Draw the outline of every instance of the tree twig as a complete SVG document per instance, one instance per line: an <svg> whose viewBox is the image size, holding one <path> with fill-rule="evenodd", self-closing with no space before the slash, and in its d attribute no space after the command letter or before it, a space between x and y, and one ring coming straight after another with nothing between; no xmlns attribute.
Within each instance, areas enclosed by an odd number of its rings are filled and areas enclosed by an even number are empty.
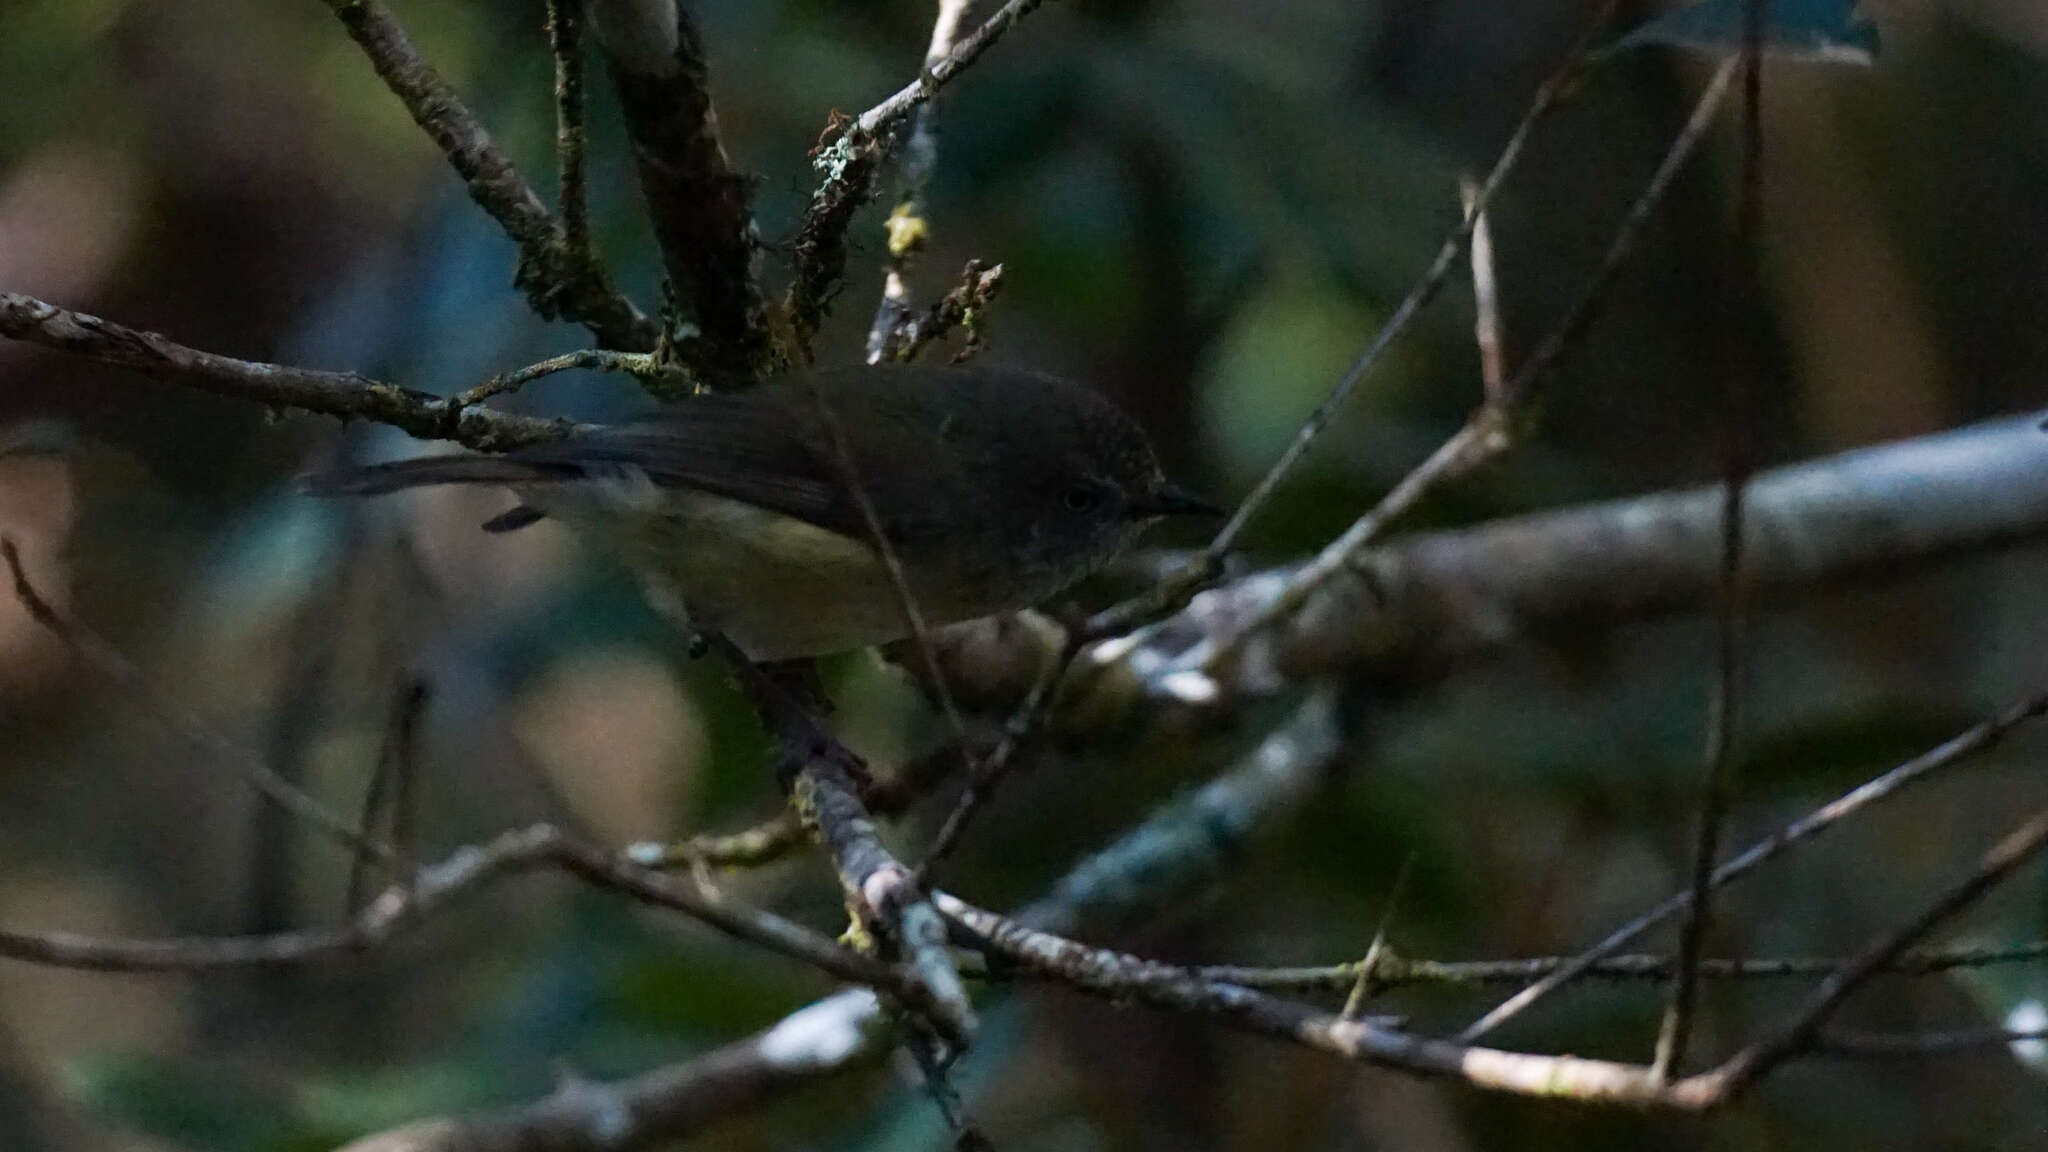
<svg viewBox="0 0 2048 1152"><path fill-rule="evenodd" d="M584 325L605 347L633 351L653 350L660 328L616 289L602 265L578 255L568 244L561 226L469 109L432 66L380 0L325 0L385 83L462 177L471 196L520 247L520 261L514 280L538 315L550 319L560 316Z"/></svg>
<svg viewBox="0 0 2048 1152"><path fill-rule="evenodd" d="M85 627L59 614L30 582L13 539L0 536L0 556L10 573L15 596L35 621L63 643L89 667L133 693L151 712L189 741L211 753L243 779L261 798L323 833L350 850L386 862L393 857L391 846L359 830L318 800L278 774L262 760L223 735L199 717L170 702L152 689L146 676L114 646Z"/></svg>
<svg viewBox="0 0 2048 1152"><path fill-rule="evenodd" d="M1697 962L1703 954L1712 922L1712 875L1731 789L1734 757L1740 728L1746 610L1743 560L1745 491L1751 475L1754 434L1750 378L1762 355L1755 323L1748 318L1761 306L1752 296L1758 288L1762 166L1760 77L1764 0L1744 0L1742 41L1738 61L1745 93L1741 108L1742 161L1734 260L1741 270L1726 300L1733 317L1729 338L1737 350L1723 384L1720 442L1722 489L1715 648L1716 676L1709 704L1704 768L1691 862L1691 899L1680 931L1677 969L1656 1044L1653 1066L1660 1076L1669 1077L1683 1065L1690 1038L1698 988Z"/></svg>
<svg viewBox="0 0 2048 1152"><path fill-rule="evenodd" d="M876 176L892 145L890 131L904 117L929 100L1004 35L1020 19L1038 7L1044 0L1007 0L969 35L960 38L941 60L921 70L919 78L847 124L835 127L838 135L815 153L815 165L823 176L791 241L792 280L783 302L797 348L807 360L811 341L845 273L847 233L854 213L869 200Z"/></svg>
<svg viewBox="0 0 2048 1152"><path fill-rule="evenodd" d="M1010 962L1036 970L1090 994L1210 1017L1228 1025L1359 1061L1420 1075L1453 1079L1490 1091L1590 1103L1700 1111L1726 1101L1730 1092L1706 1077L1668 1083L1644 1066L1566 1056L1541 1055L1482 1048L1422 1037L1369 1018L1353 1019L1237 986L1203 981L1186 970L1087 945L981 910L942 892L933 896L947 917L979 939L984 947Z"/></svg>
<svg viewBox="0 0 2048 1152"><path fill-rule="evenodd" d="M1662 200L1718 110L1735 67L1732 60L1716 70L1688 120L1667 151L1654 174L1618 226L1601 261L1570 308L1493 400L1482 403L1465 425L1314 558L1295 572L1286 585L1255 617L1236 630L1219 637L1185 662L1212 677L1235 659L1250 636L1297 611L1324 582L1353 564L1362 551L1438 486L1469 473L1508 449L1512 442L1512 422L1532 394L1590 324L1605 293L1629 255L1644 223Z"/></svg>
<svg viewBox="0 0 2048 1152"><path fill-rule="evenodd" d="M497 451L559 437L569 431L569 424L477 408L345 372L334 372L236 359L186 347L157 335L17 294L0 292L0 336L37 344L230 398L348 419L363 419L389 425L422 439L451 439L478 450Z"/></svg>
<svg viewBox="0 0 2048 1152"><path fill-rule="evenodd" d="M759 380L772 369L775 353L769 334L765 302L755 275L756 240L749 202L750 182L731 167L724 149L711 96L704 42L683 0L592 0L589 10L594 38L603 52L634 149L640 183L668 279L694 327L675 342L674 353L699 378L719 388L744 387Z"/></svg>
<svg viewBox="0 0 2048 1152"><path fill-rule="evenodd" d="M1451 961L1405 957L1389 946L1369 965L1373 987L1382 991L1412 986L1474 987L1495 984L1523 984L1555 972L1578 959L1572 955L1496 960ZM1346 992L1368 972L1366 960L1324 966L1278 967L1199 965L1190 969L1203 980L1278 992ZM1914 977L1955 970L2048 961L2048 940L2022 944L1915 951L1900 954L1884 971ZM1846 962L1840 957L1776 957L1737 959L1708 957L1699 961L1700 976L1716 980L1817 979L1831 974ZM1613 981L1666 981L1676 972L1675 958L1669 955L1637 954L1606 957L1586 968L1583 978Z"/></svg>
<svg viewBox="0 0 2048 1152"><path fill-rule="evenodd" d="M394 691L384 742L365 793L360 829L364 838L377 837L379 826L389 821L392 856L389 870L382 879L385 884L407 882L417 862L417 731L430 695L426 679L407 673ZM379 862L370 854L359 851L351 867L344 906L353 914L363 907L370 892L369 879Z"/></svg>
<svg viewBox="0 0 2048 1152"><path fill-rule="evenodd" d="M297 965L362 951L384 942L459 898L503 877L543 869L560 870L590 885L646 904L682 912L729 936L815 967L826 974L916 1001L922 995L902 968L856 953L811 930L763 910L743 907L660 874L616 859L543 823L507 832L485 843L465 846L439 862L421 869L414 883L390 886L343 926L250 936L118 939L59 932L0 931L0 957L44 965L107 972L180 972Z"/></svg>
<svg viewBox="0 0 2048 1152"><path fill-rule="evenodd" d="M548 39L555 66L556 148L559 204L564 244L573 260L586 261L592 258L585 171L586 133L583 61L581 50L581 0L547 0Z"/></svg>
<svg viewBox="0 0 2048 1152"><path fill-rule="evenodd" d="M883 290L866 341L866 361L872 365L886 358L898 331L910 318L909 289L904 279L914 256L928 239L928 226L925 216L924 192L937 160L936 122L938 105L936 98L925 101L915 112L901 168L898 201L887 222L888 240ZM950 53L971 0L939 0L923 68L930 70Z"/></svg>
<svg viewBox="0 0 2048 1152"><path fill-rule="evenodd" d="M773 1027L702 1057L612 1085L594 1085L579 1099L551 1098L519 1109L481 1116L431 1119L358 1141L344 1152L613 1152L650 1148L694 1133L715 1120L747 1111L848 1068L872 1062L887 1050L892 1031L876 995L860 987L838 993L798 1011ZM1320 692L1246 758L1187 798L1154 814L1100 852L1079 862L1048 894L1017 915L1022 922L1064 932L1083 927L1105 930L1182 902L1217 880L1243 857L1253 835L1286 820L1321 782L1340 748L1329 696ZM719 1087L737 1081L744 1090L729 1096Z"/></svg>
<svg viewBox="0 0 2048 1152"><path fill-rule="evenodd" d="M1428 268L1350 368L1300 427L1288 447L1243 500L1205 551L1216 556L1226 553L1308 451L1320 433L1416 315L1436 297L1508 175L1512 172L1535 129L1566 94L1587 58L1594 41L1618 7L1618 0L1605 0L1576 38L1558 67L1542 82L1490 171L1472 195L1461 222L1444 241Z"/></svg>
<svg viewBox="0 0 2048 1152"><path fill-rule="evenodd" d="M1821 1037L1821 1030L1849 996L1938 926L1963 911L2048 845L2048 809L2034 815L1985 853L1974 871L1932 902L1907 923L1879 938L1827 978L1795 1019L1775 1035L1741 1050L1712 1074L1726 1095L1737 1093L1788 1060L1809 1050Z"/></svg>
<svg viewBox="0 0 2048 1152"><path fill-rule="evenodd" d="M2048 714L2048 693L2039 693L2010 706L1947 741L1836 798L1755 843L1714 870L1711 881L1715 889L1727 885L1794 846L1824 832L1852 814L1998 745L2011 730ZM1599 943L1501 1003L1458 1034L1460 1042L1470 1042L1490 1032L1554 990L1586 973L1595 963L1619 950L1650 928L1685 910L1691 902L1690 891L1677 893L1609 935Z"/></svg>

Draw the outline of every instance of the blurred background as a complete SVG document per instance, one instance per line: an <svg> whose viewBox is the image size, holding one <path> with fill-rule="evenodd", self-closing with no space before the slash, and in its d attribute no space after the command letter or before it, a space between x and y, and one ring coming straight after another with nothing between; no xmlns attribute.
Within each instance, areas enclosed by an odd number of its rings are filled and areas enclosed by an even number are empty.
<svg viewBox="0 0 2048 1152"><path fill-rule="evenodd" d="M0 596L0 924L132 935L254 933L342 916L347 858L267 807L163 716L185 709L345 811L358 807L408 671L430 681L419 784L428 857L525 819L559 819L609 843L744 825L776 809L754 725L719 672L691 662L619 575L546 526L504 537L474 530L504 499L474 491L330 504L295 495L290 477L320 463L420 451L396 433L256 409L0 341L0 438L65 451L0 455L0 521L43 590L141 665L157 701L95 675ZM1007 266L986 355L1095 381L1148 424L1177 477L1223 498L1242 495L1412 282L1458 216L1457 178L1484 171L1590 3L1068 0L1032 16L947 94L918 299L935 299L970 256ZM8 0L0 18L0 285L230 355L313 365L444 392L582 343L581 331L533 320L509 285L513 254L320 4L248 0ZM265 974L127 978L0 963L0 1147L25 1152L316 1150L422 1114L529 1101L564 1075L625 1076L765 1026L828 988L814 973L539 876L502 886L360 962ZM1210 900L1107 943L1179 960L1330 963L1362 954L1403 860L1414 861L1392 934L1404 954L1467 959L1571 951L1678 885L1686 862L1713 649L1703 616L1560 640L1415 691L1385 690L1331 792ZM1765 278L1773 339L1757 394L1766 464L2040 406L2048 354L2048 11L2034 0L1889 0L1868 5L1886 44L1875 70L1779 63L1768 68ZM1919 1060L1802 1062L1710 1124L1505 1100L1355 1067L1195 1022L1028 988L995 1000L960 1086L1003 1149L2048 1148L2048 1090L2003 1048ZM2048 554L2029 548L1809 595L1759 616L1734 844L1958 730L2048 673ZM1418 521L1438 525L1712 479L1720 354L1715 286L1727 244L1735 148L1725 122L1650 226L1593 332L1566 364L1529 445L1433 502ZM1699 57L1653 47L1602 67L1540 132L1493 215L1509 357L1525 354L1571 296L1685 116L1706 72ZM928 4L701 1L721 122L770 244L787 235L814 180L804 159L832 108L856 113L914 76L930 28ZM1843 953L1952 880L2021 808L2048 799L2042 735L2023 735L1979 765L1842 831L1729 898L1721 948L1755 954ZM1364 388L1248 542L1255 561L1296 555L1328 538L1455 428L1478 395L1469 289L1456 285ZM1124 825L1213 772L1258 726L1050 761L1006 787L960 852L951 885L996 906L1027 898ZM550 72L539 0L392 0L397 12L545 194L551 186ZM717 1130L690 1148L944 1148L947 1133L904 1069L890 1063ZM1644 1060L1662 1003L1654 987L1586 985L1559 996L1497 1038L1547 1050ZM2048 990L2048 970L2013 968L1874 986L1852 1017L1874 1029L1972 1027ZM596 72L592 197L602 248L643 305L656 269L613 107ZM830 668L844 730L885 764L940 732L901 674L864 654ZM731 891L834 932L841 918L827 869L804 856L731 881ZM854 362L877 297L885 201L868 213L820 360ZM1800 986L1714 987L1697 1050L1723 1053L1782 1017ZM508 406L601 421L646 404L618 380L569 373L534 384ZM1995 944L2048 933L2039 870L1996 894L1955 936ZM1492 998L1435 990L1386 998L1425 1029L1461 1026Z"/></svg>

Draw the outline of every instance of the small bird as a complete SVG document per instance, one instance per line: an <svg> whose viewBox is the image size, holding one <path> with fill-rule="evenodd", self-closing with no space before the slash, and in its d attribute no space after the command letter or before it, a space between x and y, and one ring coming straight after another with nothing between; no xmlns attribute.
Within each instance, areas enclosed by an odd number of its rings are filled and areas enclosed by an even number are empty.
<svg viewBox="0 0 2048 1152"><path fill-rule="evenodd" d="M912 631L849 479L848 457L926 624L935 626L1039 604L1095 571L1160 517L1221 511L1166 481L1143 431L1102 396L1075 383L1023 369L979 366L852 368L781 378L746 392L691 397L646 417L495 455L435 456L313 474L302 483L317 495L374 495L427 484L499 484L510 488L522 503L483 527L506 532L551 517L625 562L658 607L693 629L717 631L755 662L796 660L890 642ZM843 455L819 397L845 436Z"/></svg>

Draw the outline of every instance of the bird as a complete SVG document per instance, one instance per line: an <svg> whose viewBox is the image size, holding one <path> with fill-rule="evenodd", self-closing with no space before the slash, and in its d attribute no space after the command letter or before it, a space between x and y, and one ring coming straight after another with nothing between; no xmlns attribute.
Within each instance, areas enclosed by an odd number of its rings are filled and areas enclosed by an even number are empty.
<svg viewBox="0 0 2048 1152"><path fill-rule="evenodd" d="M695 395L671 402L654 414L493 455L440 455L328 470L301 478L304 490L319 496L370 496L432 484L502 485L516 494L519 504L482 527L504 533L550 518L625 563L656 607L694 632L713 630L756 663L801 660L896 641L914 631L861 504L864 497L924 623L934 627L1041 604L1095 572L1163 516L1220 513L1219 509L1166 479L1144 431L1105 397L1074 381L1022 368L979 364L803 370L740 392Z"/></svg>

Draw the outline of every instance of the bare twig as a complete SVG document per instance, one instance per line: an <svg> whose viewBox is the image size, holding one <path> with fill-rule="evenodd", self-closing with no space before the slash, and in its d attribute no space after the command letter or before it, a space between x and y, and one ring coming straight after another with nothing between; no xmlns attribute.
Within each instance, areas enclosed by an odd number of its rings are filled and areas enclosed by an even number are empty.
<svg viewBox="0 0 2048 1152"><path fill-rule="evenodd" d="M1268 967L1201 965L1191 970L1203 980L1279 992L1347 992L1370 972L1372 986L1380 991L1418 985L1459 987L1526 983L1561 969L1578 957L1554 956L1499 960L1449 961L1405 957L1387 946L1373 959L1315 967ZM1885 967L1886 973L1915 976L1965 969L2048 961L2048 942L2036 941L2017 945L1914 951L1902 954ZM1749 959L1703 958L1698 966L1701 977L1720 980L1816 979L1832 974L1847 961L1838 957L1774 957ZM1606 957L1585 969L1584 978L1614 981L1667 981L1677 969L1674 956L1637 954Z"/></svg>
<svg viewBox="0 0 2048 1152"><path fill-rule="evenodd" d="M1570 308L1500 392L1497 400L1483 403L1464 426L1342 534L1294 573L1287 584L1253 619L1184 661L1212 677L1234 660L1250 635L1291 615L1327 580L1351 566L1367 546L1441 484L1466 474L1508 449L1512 442L1511 420L1590 324L1608 288L1629 255L1644 223L1662 200L1719 108L1735 66L1732 60L1717 70L1647 185L1618 226L1601 261ZM1296 440L1305 452L1306 440Z"/></svg>
<svg viewBox="0 0 2048 1152"><path fill-rule="evenodd" d="M924 191L937 160L936 124L937 100L932 98L920 106L915 114L900 175L901 190L888 222L888 254L883 289L866 342L866 361L873 365L888 356L893 335L910 317L909 291L904 279L914 256L927 240L928 226L925 218ZM927 71L944 59L951 51L970 0L937 0L937 10L923 66Z"/></svg>
<svg viewBox="0 0 2048 1152"><path fill-rule="evenodd" d="M663 363L656 355L595 349L584 349L548 358L520 368L497 374L458 394L445 403L453 410L461 412L489 398L515 391L528 383L560 372L579 369L626 373L637 377L651 390L659 392L687 391L692 386L688 375L677 367Z"/></svg>
<svg viewBox="0 0 2048 1152"><path fill-rule="evenodd" d="M234 359L179 345L163 337L13 293L0 293L0 336L38 344L208 392L278 408L290 408L347 419L364 419L390 425L423 439L451 439L480 450L497 451L561 436L570 429L568 424L476 408L356 375Z"/></svg>
<svg viewBox="0 0 2048 1152"><path fill-rule="evenodd" d="M1419 1036L1368 1018L1346 1020L1335 1014L1237 986L1205 982L1186 970L1082 944L979 909L942 892L934 896L945 915L1007 961L1047 974L1076 989L1096 995L1215 1018L1219 1022L1355 1060L1420 1075L1454 1079L1488 1091L1595 1103L1699 1111L1725 1101L1728 1093L1706 1077L1668 1083L1643 1066L1565 1056L1536 1055L1467 1046Z"/></svg>
<svg viewBox="0 0 2048 1152"><path fill-rule="evenodd" d="M616 859L545 824L535 824L459 850L442 861L421 869L413 883L391 886L343 926L240 937L194 937L148 940L99 938L61 932L0 931L0 957L45 965L108 972L175 972L295 965L352 953L380 944L463 896L503 877L543 869L561 870L594 887L685 914L729 936L804 963L838 979L859 983L917 1002L922 994L902 969L856 953L815 932L763 910L747 908L655 872Z"/></svg>
<svg viewBox="0 0 2048 1152"><path fill-rule="evenodd" d="M814 407L828 431L835 460L859 512L869 541L882 563L914 647L926 671L931 692L939 706L964 769L971 774L975 771L975 758L965 726L933 646L930 631L883 522L870 497L844 427L828 397L813 375L805 372L804 379Z"/></svg>
<svg viewBox="0 0 2048 1152"><path fill-rule="evenodd" d="M1842 1030L1825 1031L1814 1041L1813 1050L1825 1054L1868 1058L1921 1057L1951 1053L1986 1047L2008 1047L2021 1044L2036 1045L2048 1038L2048 1028L2016 1030L2000 1028L1982 1028L1940 1032L1895 1034Z"/></svg>
<svg viewBox="0 0 2048 1152"><path fill-rule="evenodd" d="M432 1119L359 1141L345 1152L628 1152L687 1136L714 1121L758 1106L844 1069L871 1062L887 1050L893 1029L876 996L864 988L841 992L800 1010L763 1032L702 1057L613 1085L593 1085L573 1100L558 1096L517 1110L480 1117ZM1052 891L1019 916L1027 923L1069 931L1084 925L1104 929L1179 903L1215 881L1241 858L1251 836L1288 818L1323 779L1338 748L1330 700L1320 693L1248 758L1181 802L1159 811L1103 851L1078 863Z"/></svg>
<svg viewBox="0 0 2048 1152"><path fill-rule="evenodd" d="M1500 403L1508 378L1499 303L1498 283L1489 216L1478 205L1479 186L1468 177L1460 181L1461 203L1471 221L1470 257L1475 303L1475 341L1479 355L1484 396L1489 402Z"/></svg>
<svg viewBox="0 0 2048 1152"><path fill-rule="evenodd" d="M1823 832L1850 815L1996 746L2011 730L2048 714L2048 693L2040 693L2018 702L1936 747L1855 788L1757 842L1718 867L1712 874L1712 885L1719 889L1796 845ZM1461 1042L1471 1042L1523 1011L1548 993L1586 973L1597 962L1617 951L1649 929L1688 908L1691 892L1677 893L1614 932L1598 944L1507 999L1458 1034Z"/></svg>
<svg viewBox="0 0 2048 1152"><path fill-rule="evenodd" d="M911 1002L950 1044L964 1047L976 1025L967 993L947 948L944 925L909 870L883 845L847 771L828 757L815 757L800 770L791 799L827 850L850 905L860 911L863 923L898 949L910 967L921 994Z"/></svg>
<svg viewBox="0 0 2048 1152"><path fill-rule="evenodd" d="M1279 691L1287 685L1354 670L1412 682L1433 679L1515 646L1600 635L1633 622L1696 609L1713 595L1719 562L1718 490L1699 489L1652 494L1504 519L1463 529L1414 534L1370 550L1313 596L1287 626L1261 634L1222 686L1222 698ZM1892 581L1953 558L2048 540L2048 444L2029 417L2016 417L1762 472L1748 489L1746 558L1749 586L1778 598L1855 581ZM1291 581L1296 568L1276 568L1241 576L1200 596L1181 614L1121 644L1094 649L1089 660L1110 665L1085 697L1090 718L1112 724L1153 693L1189 700L1174 672L1183 654L1255 617Z"/></svg>
<svg viewBox="0 0 2048 1152"><path fill-rule="evenodd" d="M589 226L585 170L586 128L580 16L582 0L547 0L548 38L555 65L556 144L559 203L564 244L574 260L589 260L592 253Z"/></svg>
<svg viewBox="0 0 2048 1152"><path fill-rule="evenodd" d="M1744 0L1742 47L1738 57L1744 88L1741 116L1743 147L1735 261L1743 270L1728 301L1730 309L1740 309L1730 340L1740 346L1723 386L1720 450L1722 475L1721 554L1717 585L1716 678L1709 708L1705 768L1691 864L1691 898L1678 942L1678 968L1657 1041L1653 1067L1665 1078L1684 1065L1698 989L1697 967L1711 926L1712 874L1732 783L1733 763L1740 725L1746 611L1743 566L1745 488L1752 472L1752 420L1749 375L1760 361L1754 323L1744 322L1754 312L1761 223L1762 151L1760 110L1760 82L1764 0Z"/></svg>
<svg viewBox="0 0 2048 1152"><path fill-rule="evenodd" d="M635 863L654 868L693 867L720 868L751 868L775 861L806 841L807 833L799 815L786 806L773 817L735 833L701 834L674 844L647 842L629 846L625 855ZM873 781L861 795L872 816L899 816L934 785L958 769L960 761L956 749L949 745L928 751L903 764L894 776Z"/></svg>
<svg viewBox="0 0 2048 1152"><path fill-rule="evenodd" d="M1377 926L1364 957L1357 965L1357 976L1348 993L1340 1015L1344 1020L1355 1020L1364 1015L1364 1006L1377 989L1380 960L1392 952L1388 939L1395 913L1409 877L1415 857L1412 851L1404 860L1390 889Z"/></svg>
<svg viewBox="0 0 2048 1152"><path fill-rule="evenodd" d="M980 260L968 260L964 266L958 284L919 316L912 316L907 311L897 314L882 337L878 355L884 359L907 362L914 359L929 345L957 328L966 334L962 347L951 359L957 364L970 358L982 347L983 324L987 311L1002 283L1003 265L985 267ZM877 353L871 347L871 362Z"/></svg>
<svg viewBox="0 0 2048 1152"><path fill-rule="evenodd" d="M347 1144L341 1152L627 1152L698 1130L722 1118L744 1114L791 1091L872 1062L887 1049L874 1038L888 1031L873 993L855 988L798 1011L769 1029L677 1064L615 1083L570 1082L547 1099L492 1115L424 1120Z"/></svg>
<svg viewBox="0 0 2048 1152"><path fill-rule="evenodd" d="M394 694L385 740L365 793L361 832L365 838L375 838L388 815L392 853L389 872L384 877L385 884L406 882L417 862L416 776L418 727L430 695L425 679L409 674L403 677ZM359 851L349 873L345 907L353 913L363 907L370 892L369 879L378 862L368 854Z"/></svg>
<svg viewBox="0 0 2048 1152"><path fill-rule="evenodd" d="M1512 172L1534 130L1564 96L1586 60L1593 43L1618 6L1618 0L1605 0L1568 50L1562 63L1540 86L1486 178L1473 193L1461 223L1443 243L1429 267L1375 335L1362 354L1298 430L1293 441L1234 512L1205 551L1217 556L1227 552L1305 455L1317 437L1411 321L1437 294L1507 176Z"/></svg>
<svg viewBox="0 0 2048 1152"><path fill-rule="evenodd" d="M720 388L744 387L759 380L772 368L775 354L769 335L765 302L754 272L755 234L749 203L750 181L732 169L724 150L710 93L705 48L695 21L682 0L592 0L591 30L604 55L634 148L640 182L667 275L677 300L686 305L694 330L677 341L673 352L699 378Z"/></svg>
<svg viewBox="0 0 2048 1152"><path fill-rule="evenodd" d="M820 725L813 711L822 705L804 683L816 674L808 663L762 666L754 664L729 638L712 630L701 634L705 644L726 659L778 746L778 771L790 787L790 803L826 850L858 927L906 960L917 994L905 1001L950 1045L964 1048L974 1030L974 1016L963 984L947 948L944 925L908 870L884 845L860 793L859 760Z"/></svg>
<svg viewBox="0 0 2048 1152"><path fill-rule="evenodd" d="M635 351L653 350L660 328L618 291L601 265L574 250L540 199L478 121L379 0L326 0L383 80L462 177L472 197L520 247L520 261L514 282L525 292L533 309L544 318L563 317L582 324L606 347Z"/></svg>
<svg viewBox="0 0 2048 1152"><path fill-rule="evenodd" d="M921 71L919 78L850 123L834 129L839 135L816 152L815 163L823 177L790 244L794 276L783 302L797 348L808 359L811 341L845 271L847 232L854 213L870 199L876 175L891 146L889 131L904 117L931 98L1005 34L1013 24L1039 6L1043 0L1008 0L971 33L957 41L943 58Z"/></svg>
<svg viewBox="0 0 2048 1152"><path fill-rule="evenodd" d="M932 870L954 850L972 817L1000 785L1029 741L1033 739L1050 712L1059 687L1080 651L1076 634L1070 631L1060 653L1047 664L1025 699L1005 724L1003 737L987 760L975 766L967 785L935 835L916 871L921 883L929 880Z"/></svg>
<svg viewBox="0 0 2048 1152"><path fill-rule="evenodd" d="M1805 1009L1777 1035L1743 1049L1713 1073L1725 1094L1733 1095L1788 1060L1810 1049L1820 1038L1822 1028L1847 998L1938 926L1963 911L2020 866L2032 860L2048 843L2048 810L2031 817L1983 855L1976 870L1920 911L1912 920L1872 943L1866 950L1835 971L1814 994Z"/></svg>
<svg viewBox="0 0 2048 1152"><path fill-rule="evenodd" d="M15 595L36 622L58 638L89 667L133 693L151 712L190 742L207 750L241 777L266 801L329 836L351 850L383 861L392 858L391 847L359 831L325 805L273 771L268 765L199 718L154 691L142 671L109 643L85 627L60 615L37 591L27 576L14 540L0 536L0 555L10 572Z"/></svg>

